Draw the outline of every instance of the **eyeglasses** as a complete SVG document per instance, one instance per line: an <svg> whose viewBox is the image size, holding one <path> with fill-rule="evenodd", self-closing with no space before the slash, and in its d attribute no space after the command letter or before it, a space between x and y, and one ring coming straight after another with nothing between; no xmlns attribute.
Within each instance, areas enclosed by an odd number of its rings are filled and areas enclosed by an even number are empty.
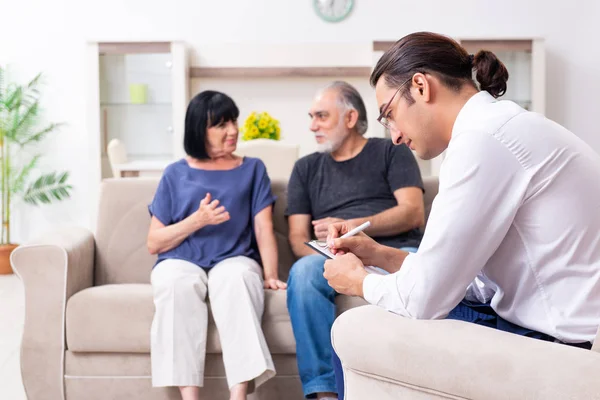
<svg viewBox="0 0 600 400"><path fill-rule="evenodd" d="M386 129L390 129L395 128L395 124L394 124L393 120L388 120L385 116L391 104L395 98L396 96L403 87L406 84L412 80L412 77L402 83L389 101L386 105L377 119L377 121L383 125Z"/></svg>

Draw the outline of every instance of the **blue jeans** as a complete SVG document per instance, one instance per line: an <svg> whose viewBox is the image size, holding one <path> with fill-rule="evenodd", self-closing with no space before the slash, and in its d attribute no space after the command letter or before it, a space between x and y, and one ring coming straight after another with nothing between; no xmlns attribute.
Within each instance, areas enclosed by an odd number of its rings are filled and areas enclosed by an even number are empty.
<svg viewBox="0 0 600 400"><path fill-rule="evenodd" d="M308 398L314 397L319 392L330 392L337 393L335 374L331 362L333 353L330 336L331 328L336 315L335 302L336 293L328 284L323 275L326 258L320 255L310 255L300 259L292 266L288 280L287 299L287 305L296 342L296 352L298 367L304 394Z"/></svg>
<svg viewBox="0 0 600 400"><path fill-rule="evenodd" d="M339 393L333 364L340 362L334 354L331 343L331 330L336 314L335 297L337 293L328 284L323 275L326 258L320 255L310 255L300 259L292 266L288 280L287 299L287 305L296 342L296 352L298 367L304 394L308 398L314 398L318 392L326 392ZM406 251L417 251L413 248L407 248Z"/></svg>

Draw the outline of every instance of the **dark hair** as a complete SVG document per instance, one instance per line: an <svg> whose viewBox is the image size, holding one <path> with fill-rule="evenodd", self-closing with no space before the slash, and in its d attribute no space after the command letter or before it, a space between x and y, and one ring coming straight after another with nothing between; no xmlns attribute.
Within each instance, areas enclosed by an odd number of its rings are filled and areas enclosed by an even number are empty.
<svg viewBox="0 0 600 400"><path fill-rule="evenodd" d="M354 109L358 113L358 117L356 125L356 129L359 134L364 135L368 128L367 111L363 100L360 94L355 87L344 81L334 81L328 85L325 89L333 89L338 91L339 101L342 105L348 109Z"/></svg>
<svg viewBox="0 0 600 400"><path fill-rule="evenodd" d="M215 91L203 91L195 96L190 102L186 111L184 139L184 150L190 156L197 159L210 159L206 147L206 135L208 128L218 125L225 122L236 121L239 116L239 110L235 103L230 97L223 93Z"/></svg>
<svg viewBox="0 0 600 400"><path fill-rule="evenodd" d="M415 73L419 72L434 75L446 86L458 92L466 84L476 86L473 80L473 69L481 89L486 91L496 98L502 96L506 91L506 85L509 75L507 69L493 52L482 50L474 55L469 55L467 51L454 40L439 34L428 32L417 32L406 36L399 40L381 57L371 75L370 84L374 87L383 75L385 82L389 87L398 87ZM412 104L414 100L409 92L410 84L402 90L402 94Z"/></svg>

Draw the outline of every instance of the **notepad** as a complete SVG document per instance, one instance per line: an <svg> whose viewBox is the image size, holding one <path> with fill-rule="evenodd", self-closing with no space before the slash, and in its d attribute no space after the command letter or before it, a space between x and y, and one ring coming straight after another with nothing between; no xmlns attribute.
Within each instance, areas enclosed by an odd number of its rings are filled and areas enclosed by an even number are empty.
<svg viewBox="0 0 600 400"><path fill-rule="evenodd" d="M314 250L328 258L331 259L335 258L334 254L330 252L329 248L326 243L327 242L321 241L313 240L309 242L305 242L305 244L312 248Z"/></svg>
<svg viewBox="0 0 600 400"><path fill-rule="evenodd" d="M309 242L305 242L305 244L324 256L330 259L334 259L335 255L330 252L329 248L325 242L314 240ZM389 273L376 267L370 266L365 266L367 272L381 275L385 275Z"/></svg>

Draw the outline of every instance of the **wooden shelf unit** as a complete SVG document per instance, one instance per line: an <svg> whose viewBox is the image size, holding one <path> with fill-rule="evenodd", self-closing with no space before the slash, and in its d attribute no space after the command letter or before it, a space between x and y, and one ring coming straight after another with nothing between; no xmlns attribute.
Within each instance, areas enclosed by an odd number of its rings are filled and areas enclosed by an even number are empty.
<svg viewBox="0 0 600 400"><path fill-rule="evenodd" d="M342 66L338 67L190 67L190 78L283 78L306 77L368 77L371 72L371 67L367 66Z"/></svg>
<svg viewBox="0 0 600 400"><path fill-rule="evenodd" d="M503 51L521 51L530 52L533 50L534 40L530 39L458 39L459 43L468 51L474 53L482 49L494 52ZM395 41L373 41L373 51L376 52L380 51L385 52L395 44Z"/></svg>

